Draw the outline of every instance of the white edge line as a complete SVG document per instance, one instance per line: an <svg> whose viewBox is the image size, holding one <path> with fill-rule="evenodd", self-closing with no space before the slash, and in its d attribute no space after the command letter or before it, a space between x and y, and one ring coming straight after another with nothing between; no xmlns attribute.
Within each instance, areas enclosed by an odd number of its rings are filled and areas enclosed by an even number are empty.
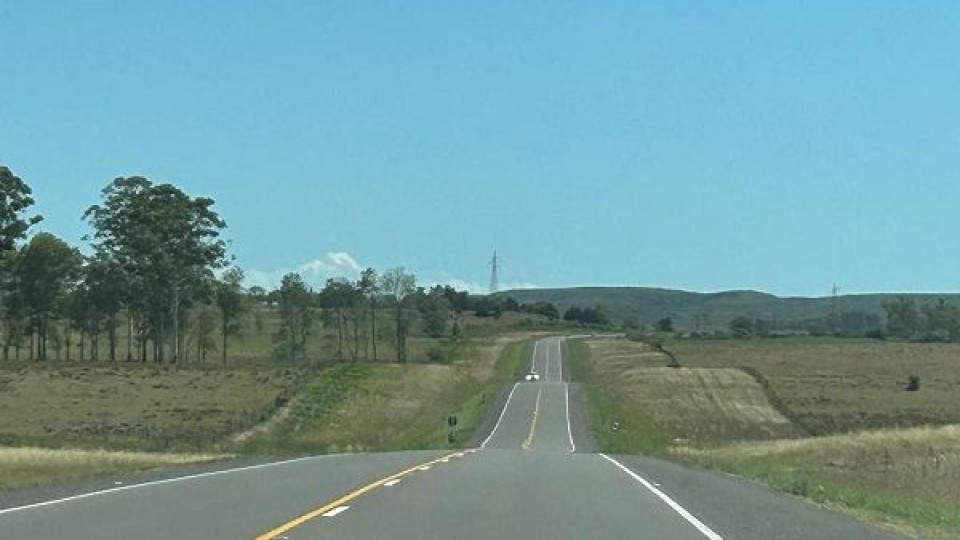
<svg viewBox="0 0 960 540"><path fill-rule="evenodd" d="M0 515L19 511L32 509L89 498L96 496L125 491L139 488L159 485L238 472L260 469L308 460L327 458L352 454L328 454L330 455L311 456L267 463L183 476L107 489L56 499L15 507L0 509Z"/></svg>
<svg viewBox="0 0 960 540"><path fill-rule="evenodd" d="M658 497L676 512L696 528L706 537L711 540L724 540L721 536L704 524L679 504L673 500L646 480L616 460L603 453L598 454L622 470Z"/></svg>
<svg viewBox="0 0 960 540"><path fill-rule="evenodd" d="M480 448L485 448L487 444L492 438L496 432L500 425L503 418L512 398L513 394L519 383L515 383L512 388L505 404L502 410L497 422L491 432L488 436L482 443Z"/></svg>
<svg viewBox="0 0 960 540"><path fill-rule="evenodd" d="M566 416L566 420L568 432L569 440L571 447L570 452L573 453L577 450L572 436L572 432L570 420L569 403L569 384L565 384L565 396Z"/></svg>

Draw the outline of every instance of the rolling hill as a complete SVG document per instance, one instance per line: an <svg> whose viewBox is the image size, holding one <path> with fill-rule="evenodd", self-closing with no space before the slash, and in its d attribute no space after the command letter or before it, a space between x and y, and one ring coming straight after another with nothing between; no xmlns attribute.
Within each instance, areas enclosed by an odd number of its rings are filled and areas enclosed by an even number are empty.
<svg viewBox="0 0 960 540"><path fill-rule="evenodd" d="M651 325L663 317L671 317L676 328L684 330L713 330L727 327L730 320L738 316L774 321L799 324L805 321L826 320L833 312L841 317L845 314L856 314L865 318L870 317L874 324L881 324L886 320L883 305L899 296L906 296L915 300L918 305L929 304L943 297L948 303L960 304L960 294L909 294L901 295L893 293L844 295L834 297L780 297L767 293L746 290L702 293L656 288L632 287L576 287L570 288L513 290L500 292L498 296L511 297L521 303L550 302L556 305L561 313L570 306L587 307L602 304L614 320L621 322L631 320L641 324Z"/></svg>

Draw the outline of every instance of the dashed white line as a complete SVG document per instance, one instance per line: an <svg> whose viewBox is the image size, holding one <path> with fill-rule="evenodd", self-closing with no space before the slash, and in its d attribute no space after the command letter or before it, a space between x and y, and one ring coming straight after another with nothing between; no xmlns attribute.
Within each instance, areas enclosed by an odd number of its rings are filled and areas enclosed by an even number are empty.
<svg viewBox="0 0 960 540"><path fill-rule="evenodd" d="M563 340L563 338L558 338L557 341L558 360L559 372L559 378L562 383L563 381L562 354L561 343Z"/></svg>
<svg viewBox="0 0 960 540"><path fill-rule="evenodd" d="M402 480L398 479L394 479L386 482L385 481L383 485L387 487L392 487L398 484Z"/></svg>
<svg viewBox="0 0 960 540"><path fill-rule="evenodd" d="M344 505L332 509L321 515L324 517L334 517L348 510L351 507L348 505Z"/></svg>
<svg viewBox="0 0 960 540"><path fill-rule="evenodd" d="M429 465L426 465L419 467L418 470L423 471L425 471L430 470L431 466Z"/></svg>
<svg viewBox="0 0 960 540"><path fill-rule="evenodd" d="M653 485L616 460L602 453L599 455L619 468L650 491L701 532L704 536L710 540L724 540L721 536L715 532L680 505Z"/></svg>

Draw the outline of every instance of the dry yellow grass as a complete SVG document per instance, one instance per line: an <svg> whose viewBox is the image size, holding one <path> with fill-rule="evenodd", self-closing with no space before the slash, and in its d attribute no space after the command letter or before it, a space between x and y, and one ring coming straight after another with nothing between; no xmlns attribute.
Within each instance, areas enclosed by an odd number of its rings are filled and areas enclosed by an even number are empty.
<svg viewBox="0 0 960 540"><path fill-rule="evenodd" d="M202 462L222 459L229 456L205 454L170 454L127 452L117 452L102 450L75 450L26 447L14 448L0 447L0 489L6 489L51 483L103 474L136 471L181 464Z"/></svg>
<svg viewBox="0 0 960 540"><path fill-rule="evenodd" d="M668 357L644 345L623 339L588 339L593 376L617 396L624 408L640 410L654 421L669 437L692 444L710 446L736 440L774 439L792 436L795 431L790 421L771 406L763 389L753 378L738 369L668 368Z"/></svg>
<svg viewBox="0 0 960 540"><path fill-rule="evenodd" d="M15 371L0 371L0 441L21 445L55 446L87 444L125 449L166 449L168 445L194 448L207 446L228 434L260 421L265 412L273 408L276 397L292 386L296 376L292 370L275 370L260 372L249 370L200 371L196 370L167 371L125 366L119 368L74 366Z"/></svg>

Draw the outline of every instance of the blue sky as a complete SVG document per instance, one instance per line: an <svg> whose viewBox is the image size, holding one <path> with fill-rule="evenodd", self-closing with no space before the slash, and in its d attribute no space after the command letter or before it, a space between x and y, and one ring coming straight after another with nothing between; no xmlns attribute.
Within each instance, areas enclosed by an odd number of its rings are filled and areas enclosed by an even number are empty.
<svg viewBox="0 0 960 540"><path fill-rule="evenodd" d="M825 295L835 281L843 291L960 291L960 4L951 2L848 1L844 2L304 2L0 2L0 160L31 184L45 220L41 227L78 244L86 229L79 216L113 177L138 174L216 199L238 262L257 281L268 283L287 270L301 269L315 279L365 266L407 266L424 282L446 281L482 289L488 280L487 261L495 247L503 258L502 282L541 286L598 285L661 286L703 291L748 288L788 295Z"/></svg>

